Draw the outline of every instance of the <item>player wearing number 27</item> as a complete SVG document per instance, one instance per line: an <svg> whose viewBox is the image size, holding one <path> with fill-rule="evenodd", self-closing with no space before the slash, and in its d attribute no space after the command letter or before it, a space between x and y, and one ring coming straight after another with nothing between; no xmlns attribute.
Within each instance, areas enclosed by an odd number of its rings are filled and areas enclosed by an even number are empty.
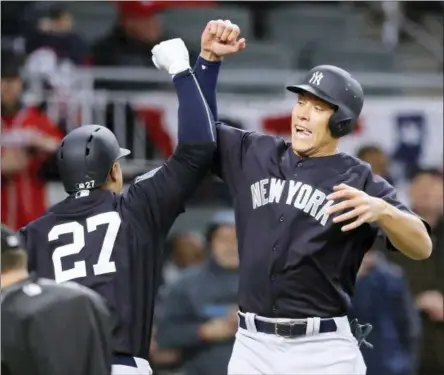
<svg viewBox="0 0 444 375"><path fill-rule="evenodd" d="M216 144L214 120L200 89L194 74L190 69L188 51L181 39L175 39L156 46L153 50L153 60L158 67L166 70L172 77L179 101L178 118L178 145L172 157L161 167L137 178L122 195L122 174L118 159L128 154L129 150L121 149L113 133L103 127L96 125L82 126L68 134L62 142L58 154L58 164L64 188L69 195L66 199L49 209L44 215L21 230L29 258L29 268L41 277L52 278L59 282L72 280L89 287L104 296L114 317L113 337L115 358L113 368L114 375L150 374L151 370L147 361L154 301L157 281L160 250L167 234L177 216L184 211L184 203L207 173L213 160Z"/></svg>

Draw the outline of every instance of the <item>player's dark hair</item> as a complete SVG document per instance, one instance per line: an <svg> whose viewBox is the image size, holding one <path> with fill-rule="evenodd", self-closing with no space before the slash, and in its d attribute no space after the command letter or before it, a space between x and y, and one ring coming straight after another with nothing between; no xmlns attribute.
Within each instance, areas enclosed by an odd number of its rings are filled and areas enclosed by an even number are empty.
<svg viewBox="0 0 444 375"><path fill-rule="evenodd" d="M234 212L231 208L226 210L222 210L215 213L208 225L205 231L205 239L208 247L213 239L214 235L218 229L222 226L227 225L235 225L235 221Z"/></svg>
<svg viewBox="0 0 444 375"><path fill-rule="evenodd" d="M165 242L163 254L165 259L166 258L170 257L173 253L173 251L179 239L184 235L190 233L186 231L176 231L178 232L171 233L167 238Z"/></svg>
<svg viewBox="0 0 444 375"><path fill-rule="evenodd" d="M13 51L2 48L1 55L1 79L16 78L20 78L21 74L21 69L23 65L24 61L24 57L18 54Z"/></svg>
<svg viewBox="0 0 444 375"><path fill-rule="evenodd" d="M53 20L58 20L62 18L63 16L71 14L67 7L62 4L55 4L49 8L48 13L48 17Z"/></svg>
<svg viewBox="0 0 444 375"><path fill-rule="evenodd" d="M1 257L1 272L4 273L17 270L27 270L27 255L25 251L21 249L16 249L14 250L2 252Z"/></svg>
<svg viewBox="0 0 444 375"><path fill-rule="evenodd" d="M443 179L443 171L437 168L432 167L428 168L425 168L417 166L413 168L412 168L409 174L409 178L410 182L412 182L418 177L423 175L427 175L438 178Z"/></svg>
<svg viewBox="0 0 444 375"><path fill-rule="evenodd" d="M367 145L360 147L356 155L361 160L365 158L365 156L371 153L384 153L384 152L381 147L371 144L373 145Z"/></svg>
<svg viewBox="0 0 444 375"><path fill-rule="evenodd" d="M220 224L210 224L206 230L205 235L205 239L207 244L210 245L215 233L220 226Z"/></svg>

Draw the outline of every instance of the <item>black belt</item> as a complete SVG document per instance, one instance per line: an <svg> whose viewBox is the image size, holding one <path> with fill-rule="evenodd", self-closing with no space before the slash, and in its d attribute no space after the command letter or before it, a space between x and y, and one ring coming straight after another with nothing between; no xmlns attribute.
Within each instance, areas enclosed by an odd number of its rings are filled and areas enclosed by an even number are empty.
<svg viewBox="0 0 444 375"><path fill-rule="evenodd" d="M306 320L295 321L275 323L271 322L262 321L257 319L254 319L255 326L257 331L261 333L272 334L283 337L288 338L293 338L302 336L306 336L307 322ZM319 333L337 332L337 327L336 322L332 319L320 319ZM245 316L239 314L239 326L244 329L247 329L246 321Z"/></svg>

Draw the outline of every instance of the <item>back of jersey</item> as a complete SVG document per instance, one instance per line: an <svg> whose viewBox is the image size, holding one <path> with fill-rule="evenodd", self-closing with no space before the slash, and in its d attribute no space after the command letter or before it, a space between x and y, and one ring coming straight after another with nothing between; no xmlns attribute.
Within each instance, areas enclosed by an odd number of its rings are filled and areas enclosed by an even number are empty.
<svg viewBox="0 0 444 375"><path fill-rule="evenodd" d="M99 375L110 374L112 359L110 316L100 297L90 290L73 283L57 284L52 281L32 276L2 290L2 374L6 367L5 374L18 375L24 374L31 375L76 375L80 372L84 375Z"/></svg>
<svg viewBox="0 0 444 375"><path fill-rule="evenodd" d="M131 264L133 245L134 221L126 216L120 203L120 196L104 190L93 190L91 191L79 191L53 207L43 216L26 227L23 232L29 259L29 269L41 277L53 279L58 283L74 281L92 289L104 297L115 320L113 333L115 351L129 352L131 348L129 329L132 321L132 306L131 302L132 276Z"/></svg>

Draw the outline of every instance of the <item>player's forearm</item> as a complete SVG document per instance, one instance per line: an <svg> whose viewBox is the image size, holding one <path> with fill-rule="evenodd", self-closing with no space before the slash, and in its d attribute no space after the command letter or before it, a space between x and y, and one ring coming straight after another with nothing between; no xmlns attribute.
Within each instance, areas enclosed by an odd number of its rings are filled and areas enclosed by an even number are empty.
<svg viewBox="0 0 444 375"><path fill-rule="evenodd" d="M176 75L173 80L176 88L179 103L178 116L178 138L179 144L212 144L216 145L216 130L213 116L195 76L189 69Z"/></svg>
<svg viewBox="0 0 444 375"><path fill-rule="evenodd" d="M432 251L432 241L423 222L416 216L406 213L391 205L384 202L384 208L383 213L377 223L385 233L392 244L396 248L405 255L413 259L418 260L425 259L429 257Z"/></svg>
<svg viewBox="0 0 444 375"><path fill-rule="evenodd" d="M194 72L197 79L202 90L204 96L212 113L215 120L217 121L218 117L217 102L216 94L218 78L221 64L221 60L215 56L211 54L207 53L201 53L196 62L194 68Z"/></svg>

